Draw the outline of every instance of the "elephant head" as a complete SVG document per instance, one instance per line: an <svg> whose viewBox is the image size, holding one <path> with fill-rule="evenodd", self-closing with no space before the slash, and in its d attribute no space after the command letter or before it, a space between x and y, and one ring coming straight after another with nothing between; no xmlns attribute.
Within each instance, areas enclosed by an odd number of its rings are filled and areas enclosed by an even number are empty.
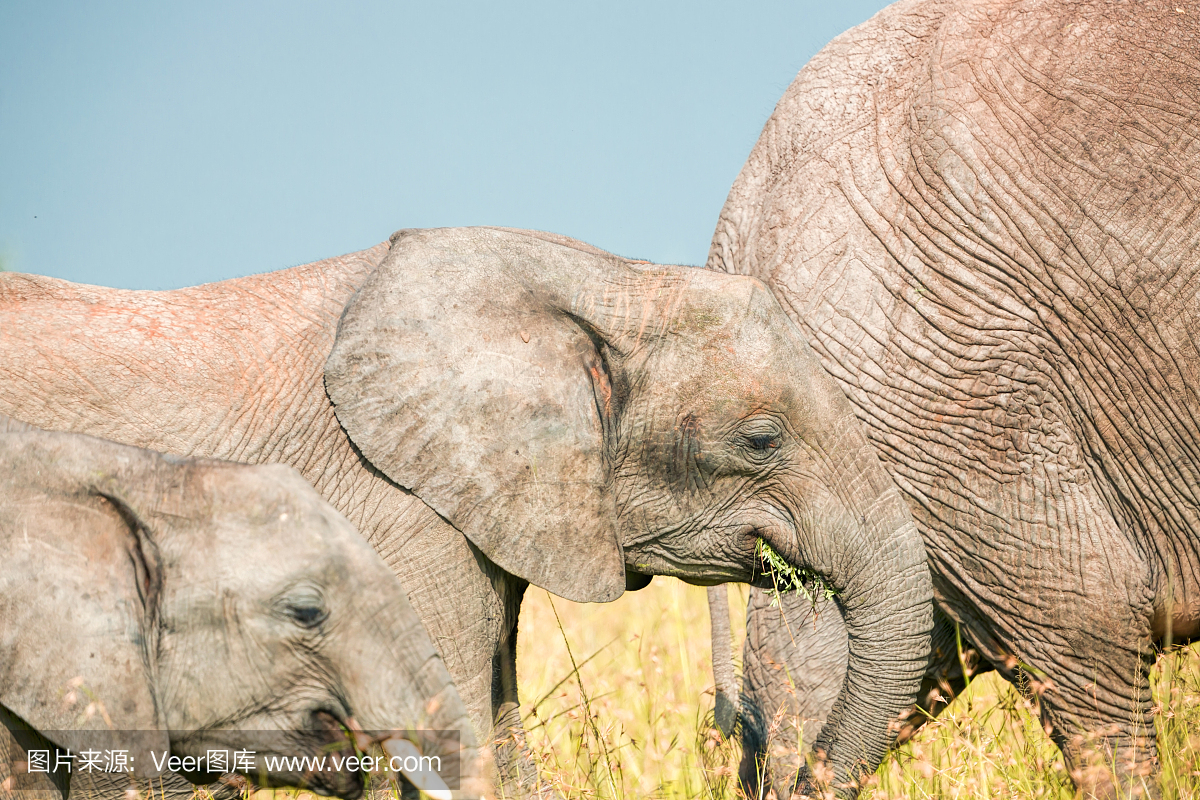
<svg viewBox="0 0 1200 800"><path fill-rule="evenodd" d="M850 631L850 664L840 696L817 745L838 784L851 784L864 769L874 769L890 741L890 724L915 697L928 652L932 593L922 545L906 506L868 442L844 395L822 368L796 326L760 281L697 269L628 261L559 236L499 229L445 229L397 233L388 256L346 305L324 379L339 420L366 459L395 482L414 491L502 568L576 602L610 602L646 574L671 575L700 585L740 581L770 586L762 548L765 543L794 567L821 575L836 592Z"/></svg>
<svg viewBox="0 0 1200 800"><path fill-rule="evenodd" d="M222 749L232 772L232 752L251 751L256 755L242 771L270 785L306 785L323 793L355 798L363 791L363 774L344 765L352 737L360 748L377 742L400 755L415 784L445 790L460 769L466 787L479 780L478 749L461 700L398 581L363 538L294 471L281 465L251 466L171 457L86 436L31 430L0 433L0 671L0 706L57 746L79 753L104 729L124 732L134 774L151 777L168 769L167 755L192 759L172 768L197 782L216 780L206 754ZM270 761L275 757L338 755L343 765ZM442 762L442 772L409 760L415 749Z"/></svg>

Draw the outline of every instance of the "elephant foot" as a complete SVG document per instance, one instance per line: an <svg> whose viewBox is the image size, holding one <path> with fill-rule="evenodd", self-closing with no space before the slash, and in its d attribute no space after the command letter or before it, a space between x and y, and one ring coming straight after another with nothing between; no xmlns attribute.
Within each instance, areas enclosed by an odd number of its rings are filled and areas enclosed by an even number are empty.
<svg viewBox="0 0 1200 800"><path fill-rule="evenodd" d="M497 797L512 800L561 800L561 796L550 786L541 779L528 747L518 704L513 702L502 703L496 718L493 735L491 739L495 762Z"/></svg>
<svg viewBox="0 0 1200 800"><path fill-rule="evenodd" d="M1159 766L1153 739L1114 739L1095 734L1075 736L1064 750L1072 778L1083 797L1099 800L1156 800L1162 796L1158 780Z"/></svg>

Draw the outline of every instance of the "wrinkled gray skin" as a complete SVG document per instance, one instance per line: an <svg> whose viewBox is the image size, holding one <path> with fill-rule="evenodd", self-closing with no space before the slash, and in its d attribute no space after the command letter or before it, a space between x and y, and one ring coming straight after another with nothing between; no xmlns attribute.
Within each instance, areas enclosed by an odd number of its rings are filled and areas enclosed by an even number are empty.
<svg viewBox="0 0 1200 800"><path fill-rule="evenodd" d="M924 553L907 509L867 442L843 395L826 375L783 310L759 281L696 269L631 263L560 236L494 229L404 231L372 250L271 274L171 292L115 291L14 274L0 275L0 410L47 427L85 431L164 450L250 462L282 461L296 467L365 534L403 582L483 736L493 737L501 776L534 791L537 779L522 752L514 660L517 613L527 581L577 601L609 601L658 573L700 583L764 580L756 548L760 536L793 564L816 570L836 586L854 637L847 678L821 744L839 782L876 765L894 734L888 723L914 699L926 658L932 605Z"/></svg>
<svg viewBox="0 0 1200 800"><path fill-rule="evenodd" d="M1156 767L1149 673L1157 643L1188 640L1200 633L1200 297L1200 16L1167 5L1073 2L956 2L899 2L830 44L804 68L777 107L726 201L712 245L709 267L758 277L770 285L852 403L866 434L909 503L928 550L944 642L955 621L980 657L1022 687L1025 663L1052 682L1039 707L1083 788L1102 794L1118 789L1104 772L1083 768L1091 754L1115 756L1122 783ZM754 661L807 664L807 651L823 652L837 631L792 624L800 650L782 655L750 649L748 673L763 674ZM841 670L831 667L802 714L821 719ZM778 626L756 597L749 622L755 637L771 641ZM755 676L749 688L768 709L780 691L759 689Z"/></svg>
<svg viewBox="0 0 1200 800"><path fill-rule="evenodd" d="M803 763L796 742L812 742L823 727L845 674L848 653L846 625L837 604L820 598L816 603L790 592L776 600L771 592L753 588L749 596L738 726L744 752L738 778L750 797L765 796L771 788L791 783ZM916 706L901 719L896 744L908 741L931 716L936 716L966 685L963 666L971 678L992 670L944 613L935 610L930 663L922 683ZM732 658L728 648L721 652L714 647L716 662L727 661L732 669Z"/></svg>
<svg viewBox="0 0 1200 800"><path fill-rule="evenodd" d="M362 773L330 769L307 778L299 773L265 771L264 755L317 756L335 742L349 745L342 728L405 731L424 754L441 756L447 771L458 758L458 742L435 731L461 730L463 789L475 797L482 787L478 750L468 716L443 664L394 575L358 533L291 468L177 458L96 438L26 428L0 416L0 704L1 734L27 740L29 727L75 753L98 746L81 731L110 729L141 733L109 742L107 748L128 745L137 778L159 775L150 752L203 757L209 748L256 751L260 774L250 776L269 785L308 785L319 792L352 798L363 793ZM185 777L209 784L219 776L200 771Z"/></svg>

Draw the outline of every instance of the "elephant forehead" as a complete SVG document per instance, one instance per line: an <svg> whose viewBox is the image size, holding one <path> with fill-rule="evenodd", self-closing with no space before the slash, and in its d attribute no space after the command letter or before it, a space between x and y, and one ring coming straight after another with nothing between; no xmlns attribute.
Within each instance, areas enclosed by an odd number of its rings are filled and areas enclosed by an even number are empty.
<svg viewBox="0 0 1200 800"><path fill-rule="evenodd" d="M794 352L795 344L768 332L757 337L712 337L704 342L678 342L662 347L648 359L643 369L646 376L639 402L649 409L670 409L679 416L690 415L706 418L739 418L760 412L789 416L805 416L816 407L814 401L827 387L814 385L812 378L816 362L800 363L803 353Z"/></svg>
<svg viewBox="0 0 1200 800"><path fill-rule="evenodd" d="M203 513L192 522L204 531L191 549L193 556L223 564L234 571L249 558L258 559L289 569L296 565L324 560L341 564L356 551L370 548L350 523L301 479L278 481L274 475L263 476L239 465L233 468L212 494L208 514Z"/></svg>
<svg viewBox="0 0 1200 800"><path fill-rule="evenodd" d="M679 416L739 418L759 412L789 414L799 410L794 387L785 376L766 371L743 369L735 362L716 365L709 369L690 373L675 380L664 381L660 386L649 390L642 404L658 408L674 409Z"/></svg>

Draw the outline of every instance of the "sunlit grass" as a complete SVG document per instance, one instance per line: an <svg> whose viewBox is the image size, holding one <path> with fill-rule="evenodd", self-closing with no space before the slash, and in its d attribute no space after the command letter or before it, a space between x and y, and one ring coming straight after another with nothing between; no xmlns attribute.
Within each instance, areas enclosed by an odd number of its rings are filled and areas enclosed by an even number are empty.
<svg viewBox="0 0 1200 800"><path fill-rule="evenodd" d="M935 719L924 726L917 737L887 758L879 771L874 791L863 796L874 798L1073 798L1076 794L1058 750L1048 738L1030 702L996 674L991 672L974 681L971 687Z"/></svg>
<svg viewBox="0 0 1200 800"><path fill-rule="evenodd" d="M529 744L544 779L566 800L661 798L665 800L738 800L742 797L735 778L740 753L735 743L721 741L712 726L713 683L705 590L660 578L640 592L629 593L613 604L575 604L531 588L522 607L518 653L519 677ZM1059 752L1044 732L1031 702L993 673L982 676L910 742L890 755L861 797L865 800L956 800L960 798L1074 800L1077 796ZM1200 800L1200 645L1160 657L1153 675L1164 800ZM729 594L736 652L740 657L747 590L738 586ZM283 790L256 793L252 800L294 797L312 800L311 794Z"/></svg>
<svg viewBox="0 0 1200 800"><path fill-rule="evenodd" d="M713 684L705 590L660 578L643 590L606 605L574 604L531 588L522 609L518 661L523 707L530 744L544 776L565 798L737 798L736 769L740 754L734 744L721 744L712 728ZM1070 800L1077 795L1059 752L1044 731L1031 702L995 674L984 675L912 741L889 756L863 798L875 799L1039 798ZM1200 650L1194 645L1159 659L1153 675L1164 800L1200 800ZM744 631L745 588L731 592L731 612L738 656Z"/></svg>
<svg viewBox="0 0 1200 800"><path fill-rule="evenodd" d="M640 592L628 593L612 604L575 604L531 587L522 608L518 645L518 670L529 743L543 774L565 798L733 798L738 754L731 744L722 744L712 727L713 685L709 624L705 590L661 577ZM744 635L745 589L730 593L731 614L738 655ZM572 658L580 669L573 673Z"/></svg>
<svg viewBox="0 0 1200 800"><path fill-rule="evenodd" d="M864 797L921 800L928 798L1048 798L1068 800L1077 796L1062 757L1041 726L1033 703L994 673L982 676L934 721L925 724L919 736L890 756L879 771L875 790ZM1159 659L1152 676L1158 731L1158 750L1161 766L1160 784L1164 800L1193 800L1200 797L1200 648L1178 648ZM1112 765L1096 765L1095 769L1112 769Z"/></svg>

